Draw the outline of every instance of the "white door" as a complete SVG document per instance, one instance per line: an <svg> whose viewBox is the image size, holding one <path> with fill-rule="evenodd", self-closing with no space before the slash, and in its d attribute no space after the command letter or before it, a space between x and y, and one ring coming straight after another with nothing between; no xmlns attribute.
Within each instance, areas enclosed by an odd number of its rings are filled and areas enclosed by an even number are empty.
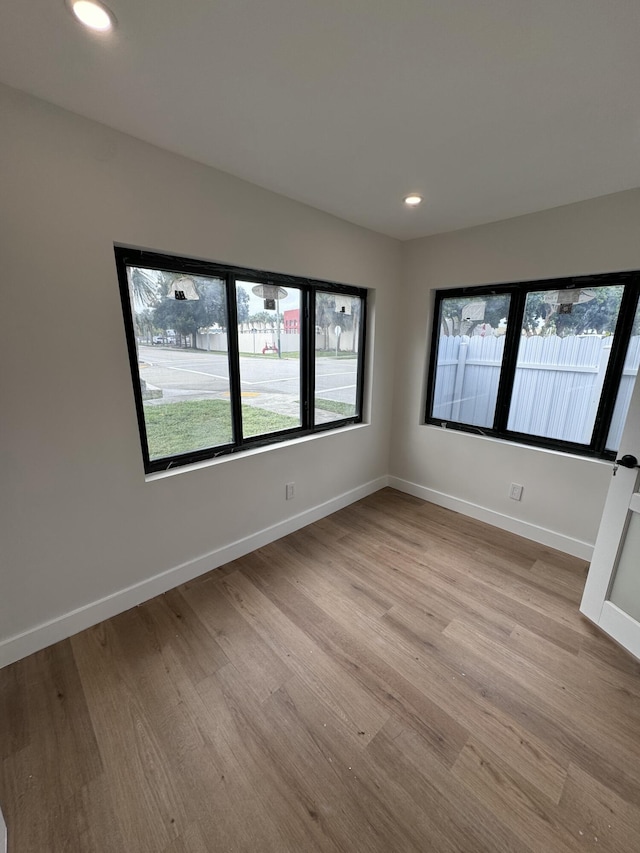
<svg viewBox="0 0 640 853"><path fill-rule="evenodd" d="M640 480L638 468L620 465L612 477L580 608L581 612L640 660ZM617 458L631 464L640 462L640 379L636 381Z"/></svg>

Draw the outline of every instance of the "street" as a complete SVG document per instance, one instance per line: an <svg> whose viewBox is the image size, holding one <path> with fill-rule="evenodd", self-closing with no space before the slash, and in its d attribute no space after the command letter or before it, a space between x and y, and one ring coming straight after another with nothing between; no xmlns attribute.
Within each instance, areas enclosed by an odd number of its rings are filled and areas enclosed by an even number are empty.
<svg viewBox="0 0 640 853"><path fill-rule="evenodd" d="M224 397L229 395L228 365L226 353L173 349L139 345L140 376L149 388L163 390L163 396L157 402ZM241 388L243 403L295 415L299 414L300 380L300 359L274 356L254 358L240 355ZM356 400L357 359L336 360L335 358L319 357L316 361L316 399L354 404ZM334 420L336 415L318 408L316 420Z"/></svg>

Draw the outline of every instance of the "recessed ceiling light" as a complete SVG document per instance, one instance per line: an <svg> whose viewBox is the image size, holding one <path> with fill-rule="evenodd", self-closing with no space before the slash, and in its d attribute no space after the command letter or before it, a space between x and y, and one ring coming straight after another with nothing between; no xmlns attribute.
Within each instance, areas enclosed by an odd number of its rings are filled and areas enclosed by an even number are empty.
<svg viewBox="0 0 640 853"><path fill-rule="evenodd" d="M115 17L111 11L103 4L94 0L68 0L68 4L75 17L85 26L97 32L104 33L108 32L113 29L115 22Z"/></svg>
<svg viewBox="0 0 640 853"><path fill-rule="evenodd" d="M413 207L418 205L423 201L422 196L417 194L413 193L408 195L404 199L404 203L409 206Z"/></svg>

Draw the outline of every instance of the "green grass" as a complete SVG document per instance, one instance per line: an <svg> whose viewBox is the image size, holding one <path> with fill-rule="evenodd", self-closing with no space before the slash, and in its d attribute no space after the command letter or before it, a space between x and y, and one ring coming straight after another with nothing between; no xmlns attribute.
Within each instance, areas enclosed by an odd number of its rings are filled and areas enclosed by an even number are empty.
<svg viewBox="0 0 640 853"><path fill-rule="evenodd" d="M159 350L167 350L172 352L191 353L195 353L199 355L208 354L213 356L226 355L228 350L209 350L170 346L155 345L154 349ZM315 349L315 357L346 359L357 359L359 354L349 351L340 351L336 354L335 348L326 350ZM262 347L258 347L255 353L247 351L240 351L239 355L243 358L251 358L271 360L278 360L278 354L272 351L262 354ZM299 359L301 354L297 351L282 352L281 359Z"/></svg>
<svg viewBox="0 0 640 853"><path fill-rule="evenodd" d="M145 419L150 458L155 459L222 445L232 442L231 412L230 403L224 400L200 400L196 401L184 401L159 405L153 404L144 407ZM252 406L242 405L244 436L254 436L298 426L300 421L295 417L279 414Z"/></svg>
<svg viewBox="0 0 640 853"><path fill-rule="evenodd" d="M340 360L353 360L358 358L358 353L346 352L339 351L336 356L335 348L330 350L315 350L315 357L336 358ZM255 353L243 351L239 353L241 358L255 358L271 360L278 360L278 355L274 352L268 352L263 355L261 350ZM282 352L281 359L299 359L301 354L297 351Z"/></svg>
<svg viewBox="0 0 640 853"><path fill-rule="evenodd" d="M356 415L356 409L354 404L347 403L316 398L315 403L315 408L327 411L346 417L350 417Z"/></svg>
<svg viewBox="0 0 640 853"><path fill-rule="evenodd" d="M338 351L337 355L335 349L323 350L316 349L315 352L316 357L332 358L345 359L349 359L353 360L358 358L358 354L350 351L348 352Z"/></svg>

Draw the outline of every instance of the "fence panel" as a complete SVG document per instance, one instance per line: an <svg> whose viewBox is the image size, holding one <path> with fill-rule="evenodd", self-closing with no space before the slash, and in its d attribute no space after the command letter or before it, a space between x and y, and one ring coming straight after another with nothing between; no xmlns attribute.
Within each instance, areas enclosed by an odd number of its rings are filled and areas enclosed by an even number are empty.
<svg viewBox="0 0 640 853"><path fill-rule="evenodd" d="M495 409L505 338L491 335L485 337L478 335L469 339L460 410L462 421L482 427L493 427Z"/></svg>
<svg viewBox="0 0 640 853"><path fill-rule="evenodd" d="M453 420L452 414L460 347L462 342L468 343L468 336L446 336L442 335L439 340L433 407L432 412L434 418L445 420Z"/></svg>
<svg viewBox="0 0 640 853"><path fill-rule="evenodd" d="M552 335L523 337L520 345L508 424L508 430L586 444L590 442L611 348L613 338L591 335L560 337ZM504 336L443 336L439 341L432 416L443 421L449 420L484 427L491 427L493 423L504 345ZM617 450L640 360L640 336L634 336L630 342L607 445L608 449Z"/></svg>
<svg viewBox="0 0 640 853"><path fill-rule="evenodd" d="M584 443L590 442L601 385L598 375L600 370L606 371L611 339L594 336L570 336L563 338L555 336L521 338L508 429L528 434Z"/></svg>

